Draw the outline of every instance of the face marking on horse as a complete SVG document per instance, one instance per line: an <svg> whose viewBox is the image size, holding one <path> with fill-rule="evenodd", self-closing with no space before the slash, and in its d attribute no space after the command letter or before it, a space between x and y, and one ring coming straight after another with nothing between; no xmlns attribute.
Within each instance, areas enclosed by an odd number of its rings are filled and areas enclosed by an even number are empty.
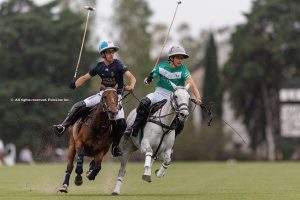
<svg viewBox="0 0 300 200"><path fill-rule="evenodd" d="M103 111L107 113L110 120L114 120L116 115L117 115L118 111L118 96L116 90L112 88L110 88L105 90L104 91L102 97Z"/></svg>

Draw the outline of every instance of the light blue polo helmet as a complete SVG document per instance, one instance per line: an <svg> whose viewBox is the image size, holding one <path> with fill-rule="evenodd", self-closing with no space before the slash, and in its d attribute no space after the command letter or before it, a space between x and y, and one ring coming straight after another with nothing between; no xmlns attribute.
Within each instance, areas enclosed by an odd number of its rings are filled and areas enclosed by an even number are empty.
<svg viewBox="0 0 300 200"><path fill-rule="evenodd" d="M99 45L99 53L102 54L105 50L109 49L113 49L115 52L119 50L119 47L114 45L115 44L111 41L103 40L105 41L101 41Z"/></svg>

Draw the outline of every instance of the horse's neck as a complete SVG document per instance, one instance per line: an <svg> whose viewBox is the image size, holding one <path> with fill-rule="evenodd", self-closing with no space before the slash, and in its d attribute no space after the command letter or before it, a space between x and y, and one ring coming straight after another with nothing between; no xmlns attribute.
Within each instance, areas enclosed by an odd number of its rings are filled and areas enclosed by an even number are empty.
<svg viewBox="0 0 300 200"><path fill-rule="evenodd" d="M170 125L173 121L175 118L176 114L174 110L172 108L170 100L169 99L163 107L162 106L161 112L159 109L158 114L162 115L160 116L168 115L166 116L161 118L160 121L165 124L168 125ZM174 114L171 114L172 113Z"/></svg>

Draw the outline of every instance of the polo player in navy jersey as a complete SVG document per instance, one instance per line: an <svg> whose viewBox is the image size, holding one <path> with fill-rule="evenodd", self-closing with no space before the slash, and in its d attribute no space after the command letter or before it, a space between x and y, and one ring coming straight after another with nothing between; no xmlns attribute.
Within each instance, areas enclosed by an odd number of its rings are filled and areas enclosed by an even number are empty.
<svg viewBox="0 0 300 200"><path fill-rule="evenodd" d="M136 79L128 69L124 66L120 60L114 58L114 53L118 51L119 47L114 45L112 41L102 41L99 46L99 52L103 59L104 60L98 63L86 74L80 77L75 81L71 82L69 88L74 89L81 86L85 81L89 80L96 75L100 76L102 80L101 82L101 86L108 87L117 87L119 101L121 100L122 96L121 92L124 86L124 82L123 75L129 80L130 84L125 87L126 90L130 91L134 89L136 81ZM57 136L61 136L68 127L75 121L76 113L81 109L85 107L92 107L99 103L100 103L103 91L100 90L100 92L94 95L89 97L82 101L75 103L69 111L67 116L63 122L57 125L54 125L54 131ZM113 135L112 154L116 157L122 155L122 153L118 146L123 133L126 128L126 121L124 116L124 112L123 108L121 108L115 118L116 122L113 128Z"/></svg>

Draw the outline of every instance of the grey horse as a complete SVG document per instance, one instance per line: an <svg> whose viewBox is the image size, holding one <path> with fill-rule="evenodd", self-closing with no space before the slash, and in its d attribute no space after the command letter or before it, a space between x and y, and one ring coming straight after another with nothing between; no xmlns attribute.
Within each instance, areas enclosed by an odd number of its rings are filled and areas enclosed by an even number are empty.
<svg viewBox="0 0 300 200"><path fill-rule="evenodd" d="M155 171L156 177L163 177L167 168L170 166L172 150L175 140L175 132L171 125L177 115L180 121L186 121L189 114L188 106L189 104L190 96L187 90L189 89L189 83L184 87L179 87L172 83L171 84L174 90L169 99L163 107L148 118L147 122L143 130L143 138L139 137L128 137L123 140L122 147L123 155L119 159L121 163L114 191L113 191L112 195L119 195L126 171L126 165L132 153L139 149L145 156L144 172L141 179L151 183L151 167L156 158L162 159L163 161L160 168ZM136 108L130 112L127 120L128 127L132 125L136 114Z"/></svg>

